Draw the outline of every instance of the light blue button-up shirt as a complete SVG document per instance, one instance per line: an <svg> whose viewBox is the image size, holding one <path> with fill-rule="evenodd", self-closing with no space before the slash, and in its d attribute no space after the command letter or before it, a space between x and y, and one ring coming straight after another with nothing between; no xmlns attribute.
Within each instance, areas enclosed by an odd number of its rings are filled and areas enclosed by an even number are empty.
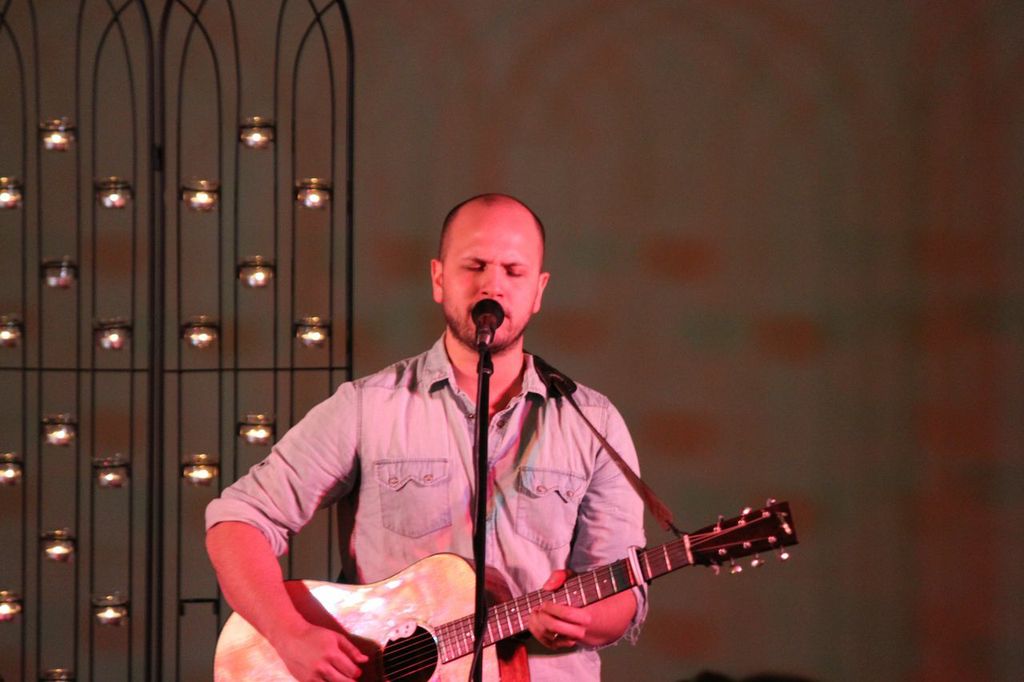
<svg viewBox="0 0 1024 682"><path fill-rule="evenodd" d="M362 379L341 385L332 397L317 405L274 446L270 455L211 502L206 511L206 528L223 521L242 521L260 529L278 555L286 552L288 536L299 531L319 508L345 498L355 514L349 537L341 538L345 579L355 583L375 582L391 576L425 556L446 551L471 559L475 480L474 401L459 389L441 338L429 351ZM644 545L642 502L584 422L564 399L550 398L534 367L533 357L527 353L522 392L491 419L488 434L490 478L486 557L517 596L540 588L554 569L584 572L624 558L629 547ZM597 651L583 649L560 655L531 643L529 659L533 680L596 680L601 676ZM582 410L636 472L636 452L622 417L606 397L581 385L574 395ZM639 607L626 637L634 639L646 614L646 589L633 588Z"/></svg>

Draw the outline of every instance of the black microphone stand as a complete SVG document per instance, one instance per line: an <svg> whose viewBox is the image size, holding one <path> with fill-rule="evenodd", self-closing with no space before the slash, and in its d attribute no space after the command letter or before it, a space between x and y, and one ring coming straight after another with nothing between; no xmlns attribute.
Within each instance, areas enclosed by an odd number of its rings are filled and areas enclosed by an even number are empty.
<svg viewBox="0 0 1024 682"><path fill-rule="evenodd" d="M475 570L476 570L474 632L474 652L471 670L473 682L482 682L482 655L484 635L486 629L488 604L485 590L486 548L486 521L489 469L488 454L489 406L489 386L493 365L488 343L480 342L477 347L479 358L477 371L478 379L476 422L477 481L476 486L476 502L473 541Z"/></svg>

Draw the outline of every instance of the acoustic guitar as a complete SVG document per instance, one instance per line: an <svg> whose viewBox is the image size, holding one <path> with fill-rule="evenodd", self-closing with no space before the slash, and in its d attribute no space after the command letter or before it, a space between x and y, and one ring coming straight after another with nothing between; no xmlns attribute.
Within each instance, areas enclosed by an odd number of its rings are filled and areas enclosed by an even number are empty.
<svg viewBox="0 0 1024 682"><path fill-rule="evenodd" d="M347 585L309 580L285 582L295 607L312 623L346 633L364 651L371 654L372 669L362 677L390 682L461 682L469 678L473 640L474 573L468 561L453 554L438 554L422 559L389 579L367 585ZM752 567L765 563L760 553L778 551L781 559L789 558L785 548L798 543L788 503L769 500L768 506L757 510L745 509L738 517L718 522L651 549L636 549L626 558L598 569L570 577L560 588L553 591L538 590L489 607L485 640L484 679L498 680L498 666L492 645L525 631L529 614L547 601L582 607L689 565L707 565L717 572L724 566L735 574L743 569L736 559L753 556ZM226 622L217 644L214 669L216 682L290 681L294 680L271 644L236 612Z"/></svg>

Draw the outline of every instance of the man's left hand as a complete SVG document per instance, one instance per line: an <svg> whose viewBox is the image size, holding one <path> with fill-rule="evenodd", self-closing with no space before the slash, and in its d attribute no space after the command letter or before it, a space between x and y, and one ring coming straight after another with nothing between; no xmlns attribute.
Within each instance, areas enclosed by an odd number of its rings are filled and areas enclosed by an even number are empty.
<svg viewBox="0 0 1024 682"><path fill-rule="evenodd" d="M585 638L592 619L591 614L583 609L561 604L546 602L529 616L528 629L537 641L547 648L555 650L569 649ZM566 570L556 570L551 575L541 589L550 591L558 589L573 574Z"/></svg>

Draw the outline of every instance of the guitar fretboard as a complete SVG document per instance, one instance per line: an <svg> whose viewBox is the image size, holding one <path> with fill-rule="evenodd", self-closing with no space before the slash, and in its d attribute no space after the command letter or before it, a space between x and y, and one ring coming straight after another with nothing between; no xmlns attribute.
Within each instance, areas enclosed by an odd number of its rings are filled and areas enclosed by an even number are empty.
<svg viewBox="0 0 1024 682"><path fill-rule="evenodd" d="M538 590L489 608L484 645L487 646L527 630L528 615L545 603L556 603L579 607L583 607L689 564L684 540L680 539L651 549L640 551L637 556L640 569L639 579L633 575L628 561L621 560L595 570L569 578L560 589L552 591ZM436 631L442 663L473 653L473 616L470 615L441 625Z"/></svg>

